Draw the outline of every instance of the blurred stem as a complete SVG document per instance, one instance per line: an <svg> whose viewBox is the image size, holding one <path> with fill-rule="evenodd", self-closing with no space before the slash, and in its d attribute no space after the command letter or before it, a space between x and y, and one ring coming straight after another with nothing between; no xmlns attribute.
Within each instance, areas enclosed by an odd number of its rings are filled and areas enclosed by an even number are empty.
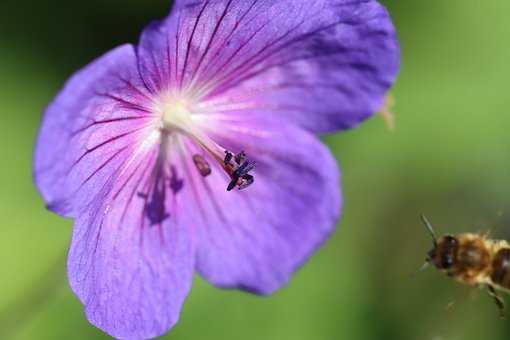
<svg viewBox="0 0 510 340"><path fill-rule="evenodd" d="M50 266L32 285L28 290L24 292L16 299L0 311L0 339L7 339L11 338L19 331L34 317L60 292L66 282L65 277L66 262L67 254L63 251L63 255L59 256Z"/></svg>

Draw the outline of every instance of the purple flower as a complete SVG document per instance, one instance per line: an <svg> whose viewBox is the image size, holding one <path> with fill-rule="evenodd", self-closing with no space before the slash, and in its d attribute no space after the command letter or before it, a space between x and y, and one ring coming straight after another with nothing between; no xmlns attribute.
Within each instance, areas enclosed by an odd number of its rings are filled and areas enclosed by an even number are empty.
<svg viewBox="0 0 510 340"><path fill-rule="evenodd" d="M138 46L124 45L106 54L74 75L46 111L35 153L35 178L40 191L51 209L76 221L67 265L72 289L84 304L89 322L118 338L148 338L164 334L177 322L182 305L190 289L194 270L217 287L242 289L259 294L270 294L286 284L291 276L331 234L341 211L339 172L334 158L315 135L352 128L379 109L399 70L399 48L394 28L386 10L374 0L179 0L168 19L148 25Z"/></svg>

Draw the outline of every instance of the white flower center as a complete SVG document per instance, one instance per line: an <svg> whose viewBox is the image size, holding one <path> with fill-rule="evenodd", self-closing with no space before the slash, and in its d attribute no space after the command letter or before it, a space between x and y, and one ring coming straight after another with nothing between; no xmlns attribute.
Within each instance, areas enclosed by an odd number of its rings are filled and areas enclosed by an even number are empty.
<svg viewBox="0 0 510 340"><path fill-rule="evenodd" d="M160 128L164 140L171 136L175 136L181 134L190 138L207 151L209 152L218 160L222 160L224 150L215 143L205 134L201 130L196 123L194 115L194 110L198 105L188 97L171 93L162 96L160 100L156 103L155 110L159 115L160 119Z"/></svg>
<svg viewBox="0 0 510 340"><path fill-rule="evenodd" d="M214 159L226 173L230 176L231 180L227 187L227 191L230 191L237 187L240 190L245 188L252 184L254 179L250 172L255 168L255 163L247 159L244 151L237 154L232 153L219 145L206 134L201 128L201 124L197 124L197 120L204 119L204 115L197 114L201 109L199 104L195 101L186 96L179 96L172 94L163 95L153 108L157 112L160 120L157 125L159 129L158 133L161 139L160 150L158 162L163 163L167 161L167 155L169 151L170 138L177 136L175 140L179 140L179 135L182 134L192 140ZM212 170L210 165L202 154L193 154L193 161L200 174L205 177L209 175Z"/></svg>
<svg viewBox="0 0 510 340"><path fill-rule="evenodd" d="M192 124L190 104L187 100L181 99L168 98L163 101L160 108L162 115L163 127L168 130L177 129L186 131Z"/></svg>

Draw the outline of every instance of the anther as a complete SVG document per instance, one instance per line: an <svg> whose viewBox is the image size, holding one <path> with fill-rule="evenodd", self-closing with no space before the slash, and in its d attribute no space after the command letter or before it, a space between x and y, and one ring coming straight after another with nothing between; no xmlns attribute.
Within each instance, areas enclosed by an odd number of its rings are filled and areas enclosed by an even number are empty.
<svg viewBox="0 0 510 340"><path fill-rule="evenodd" d="M203 156L197 154L193 156L193 160L196 167L199 172L203 177L208 177L211 173L211 169L210 165L205 159Z"/></svg>
<svg viewBox="0 0 510 340"><path fill-rule="evenodd" d="M254 176L248 174L241 177L240 182L238 185L239 190L242 190L253 184L254 180Z"/></svg>
<svg viewBox="0 0 510 340"><path fill-rule="evenodd" d="M225 165L229 165L233 157L233 154L230 152L226 150L225 149L225 154L224 163Z"/></svg>
<svg viewBox="0 0 510 340"><path fill-rule="evenodd" d="M255 168L255 162L246 159L246 155L243 151L238 154L234 156L231 152L225 150L225 157L224 159L225 169L231 177L231 181L227 187L227 191L231 191L236 187L238 187L238 190L242 190L246 188L251 185L254 181L254 177L248 173Z"/></svg>
<svg viewBox="0 0 510 340"><path fill-rule="evenodd" d="M239 165L240 165L245 161L246 157L246 155L244 151L242 151L242 152L235 156L235 162Z"/></svg>

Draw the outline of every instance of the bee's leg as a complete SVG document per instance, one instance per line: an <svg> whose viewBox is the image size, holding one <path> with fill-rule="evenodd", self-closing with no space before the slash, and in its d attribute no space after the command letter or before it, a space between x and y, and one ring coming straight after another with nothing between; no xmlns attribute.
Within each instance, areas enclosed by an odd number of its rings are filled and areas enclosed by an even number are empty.
<svg viewBox="0 0 510 340"><path fill-rule="evenodd" d="M505 317L505 305L504 301L500 295L497 292L493 286L489 284L488 286L488 290L489 294L494 300L498 308L500 313L500 316L503 320Z"/></svg>

